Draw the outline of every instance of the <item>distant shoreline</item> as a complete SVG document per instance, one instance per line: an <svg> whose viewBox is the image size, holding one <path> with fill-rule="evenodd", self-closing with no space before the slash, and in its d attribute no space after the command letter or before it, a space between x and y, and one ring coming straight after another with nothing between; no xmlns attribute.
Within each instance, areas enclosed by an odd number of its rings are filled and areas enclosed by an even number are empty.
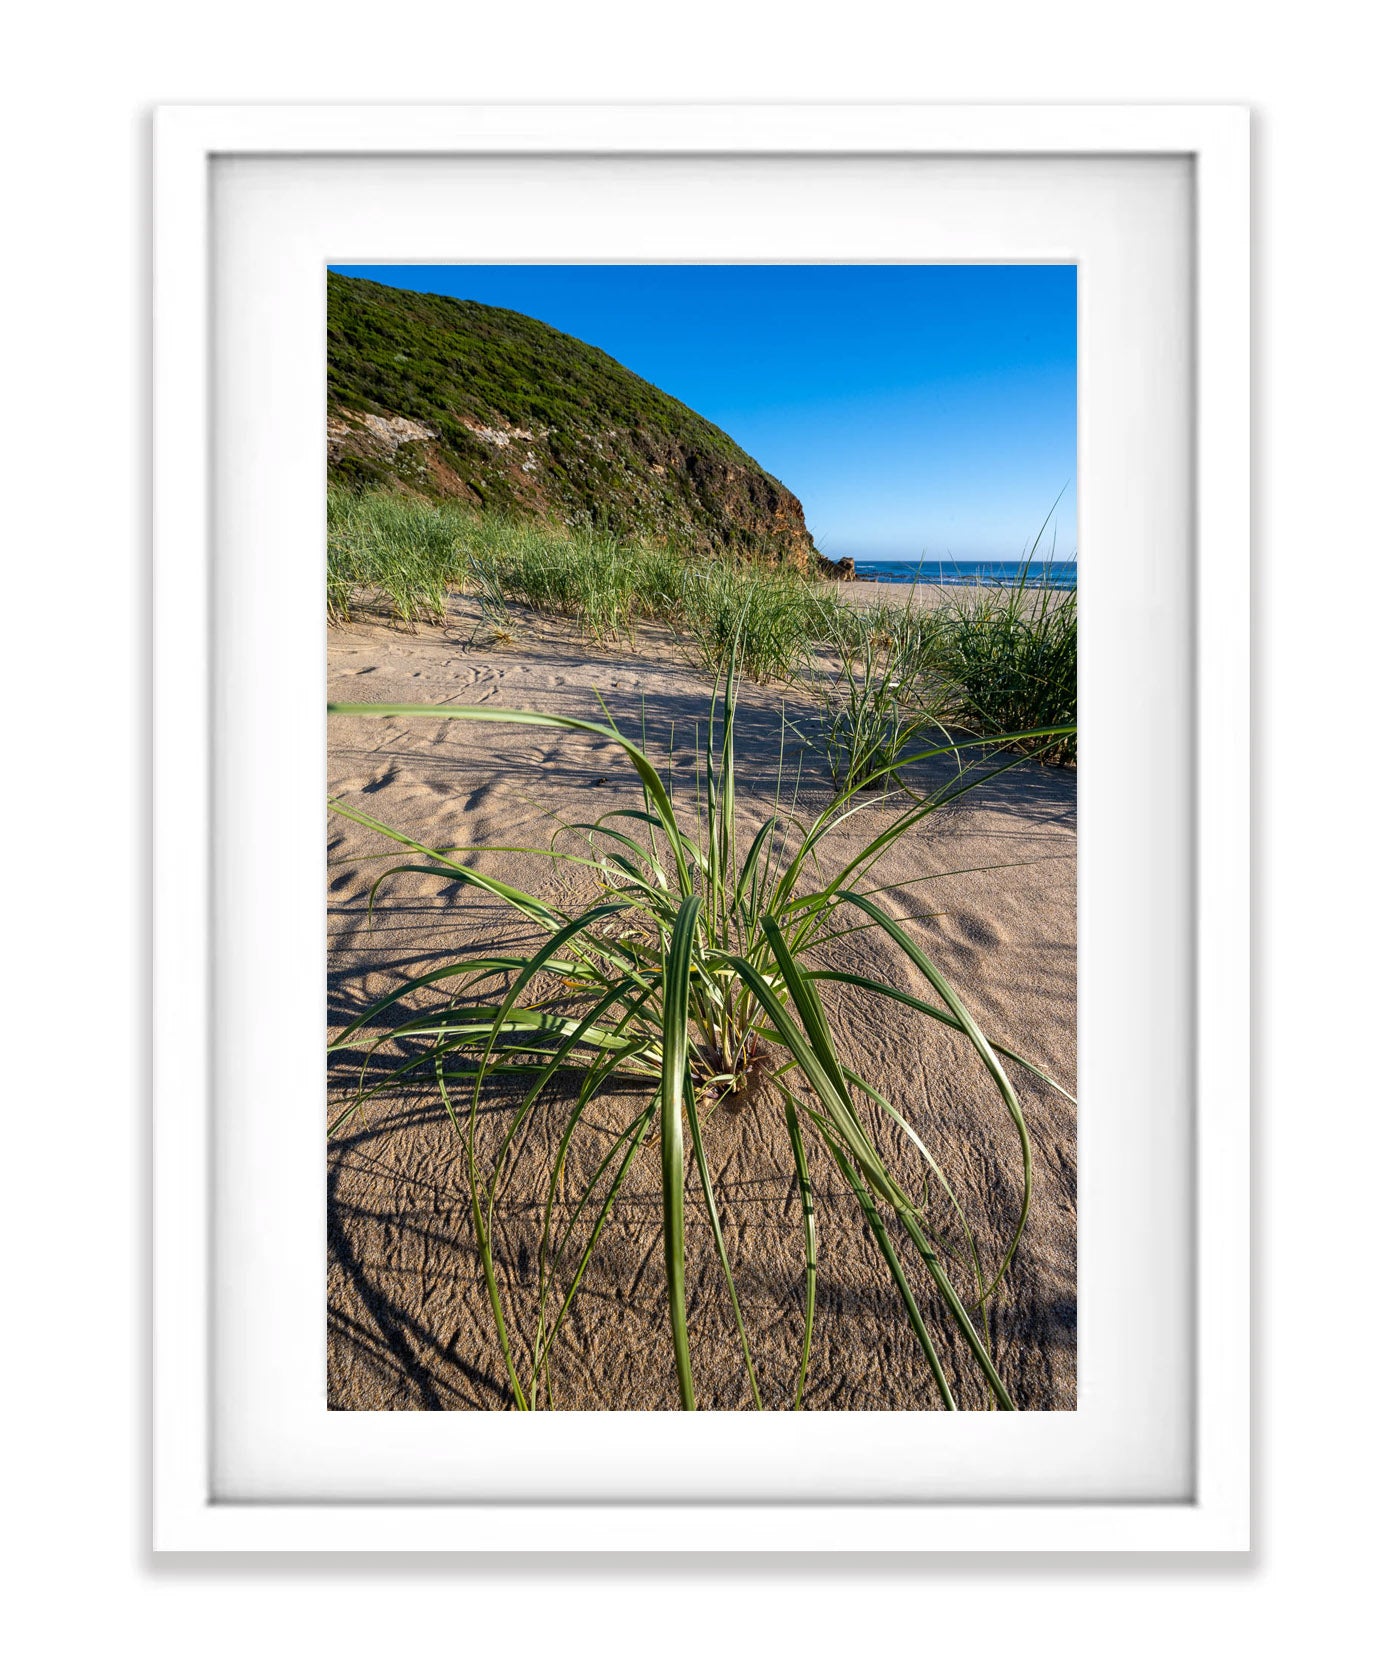
<svg viewBox="0 0 1400 1680"><path fill-rule="evenodd" d="M1077 561L989 562L979 563L948 561L871 561L855 560L855 577L858 582L948 587L1003 587L1024 582L1026 587L1065 590L1077 588Z"/></svg>

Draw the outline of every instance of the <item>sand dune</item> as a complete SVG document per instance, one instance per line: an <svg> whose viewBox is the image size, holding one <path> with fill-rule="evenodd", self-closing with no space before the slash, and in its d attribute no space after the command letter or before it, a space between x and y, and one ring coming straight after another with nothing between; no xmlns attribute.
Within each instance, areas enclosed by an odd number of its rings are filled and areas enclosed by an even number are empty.
<svg viewBox="0 0 1400 1680"><path fill-rule="evenodd" d="M329 1146L329 1406L339 1409L500 1407L509 1401L472 1235L456 1136L433 1096L400 1093L364 1106ZM1013 770L927 821L883 865L876 882L943 874L890 892L894 915L929 917L913 924L985 1029L1073 1088L1075 1068L1075 774L1031 767ZM635 785L617 748L551 731L405 719L331 718L328 791L386 824L438 846L547 846L559 827L617 806ZM542 617L516 645L472 646L465 624L416 632L360 623L329 632L329 693L336 700L489 703L598 717L598 691L624 727L674 755L679 785L689 773L711 686L665 635L643 631L634 647L588 648ZM553 1360L552 1403L559 1408L649 1409L677 1404L660 1248L660 1176L656 1150L646 1148L603 1236ZM967 1045L935 1023L890 1014L870 995L846 989L832 1005L859 1067L927 1131L981 1238L993 1247L1015 1217L1017 1152L1006 1118ZM771 1093L717 1112L705 1125L716 1190L766 1405L789 1403L802 1335L803 1246L786 1130ZM1036 1194L1025 1241L991 1312L994 1353L1020 1406L1056 1410L1075 1406L1075 1126L1073 1106L1028 1079L1019 1081L1035 1143ZM814 1158L820 1250L818 1312L806 1404L827 1409L906 1409L939 1404L929 1373L856 1205L827 1161ZM369 926L366 893L382 868L373 836L338 817L330 825L329 982L332 1027L429 961L497 945L520 932L499 909L444 881L404 876L387 885ZM687 1263L697 1395L703 1407L750 1405L723 1283L697 1193ZM540 1116L504 1196L496 1241L523 1337L559 1103ZM769 784L782 737L782 708L801 728L811 717L795 694L746 688L739 740L740 799ZM597 1158L638 1105L625 1091L600 1102L578 1140L579 1166ZM535 856L495 854L490 870L524 886L568 894L583 887ZM857 933L845 945L850 964L919 989L912 968ZM982 1404L969 1359L942 1336L961 1396ZM841 843L852 850L873 831L874 815L855 821ZM331 1112L340 1110L349 1069L331 1079ZM813 773L804 796L815 810L824 791Z"/></svg>

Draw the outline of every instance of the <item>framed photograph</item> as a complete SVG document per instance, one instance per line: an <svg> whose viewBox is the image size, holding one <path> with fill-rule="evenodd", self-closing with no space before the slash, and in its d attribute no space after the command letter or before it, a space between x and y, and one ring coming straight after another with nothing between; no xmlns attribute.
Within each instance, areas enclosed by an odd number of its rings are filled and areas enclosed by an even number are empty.
<svg viewBox="0 0 1400 1680"><path fill-rule="evenodd" d="M1249 116L1237 107L717 106L166 107L156 125L154 1545L165 1551L1225 1551L1249 1546L1248 868Z"/></svg>

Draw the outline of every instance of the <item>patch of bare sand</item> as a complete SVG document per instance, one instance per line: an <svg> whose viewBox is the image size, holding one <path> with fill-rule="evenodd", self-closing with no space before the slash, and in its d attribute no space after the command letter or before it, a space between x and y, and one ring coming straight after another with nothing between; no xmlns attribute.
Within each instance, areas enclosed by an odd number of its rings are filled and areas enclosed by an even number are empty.
<svg viewBox="0 0 1400 1680"><path fill-rule="evenodd" d="M474 1243L457 1138L434 1096L401 1093L366 1105L329 1145L329 1406L338 1409L500 1408L510 1400ZM876 873L877 883L942 872L942 878L893 888L886 901L916 927L985 1030L1075 1088L1075 774L1027 766L1011 771L924 822ZM548 845L560 826L630 802L636 785L620 752L605 743L539 728L333 717L329 726L329 792L390 826L437 846ZM598 650L541 618L516 645L472 646L462 625L413 633L359 624L330 632L329 693L337 700L496 704L597 718L597 690L623 726L674 752L679 786L691 771L697 730L709 707L709 682L662 633L640 631L635 645ZM882 1009L874 996L843 987L830 1001L854 1061L929 1137L986 1248L1004 1241L1016 1213L1018 1153L1008 1121L966 1044L936 1023ZM649 1409L677 1404L660 1244L660 1181L656 1151L647 1147L605 1227L550 1364L556 1408ZM784 1119L769 1094L706 1121L715 1189L766 1405L789 1404L801 1345L804 1268L800 1216ZM857 1206L830 1163L812 1148L820 1250L817 1319L806 1405L820 1409L913 1409L939 1405L930 1375ZM1029 1078L1018 1079L1034 1141L1035 1199L1025 1239L991 1311L993 1350L1019 1406L1039 1410L1075 1406L1075 1123L1073 1107ZM409 973L518 938L519 925L469 891L430 877L400 876L384 888L369 926L366 896L380 869L373 835L337 817L330 828L329 986L333 1028ZM504 1194L495 1242L514 1330L523 1345L530 1340L541 1210L565 1106L551 1105L532 1126ZM698 1403L709 1408L750 1405L727 1297L693 1176L686 1258ZM804 722L800 696L746 687L739 744L740 791L756 821L778 754L782 710ZM578 1182L639 1107L637 1096L620 1092L599 1104L576 1141ZM545 895L583 888L537 856L481 853L478 866ZM963 1404L986 1404L969 1357L952 1341L932 1293L915 1284ZM921 990L913 967L858 933L843 948L852 967ZM841 844L852 850L873 832L873 816L856 822ZM339 1112L347 1081L332 1077L331 1112ZM806 776L810 799L820 803L820 778Z"/></svg>
<svg viewBox="0 0 1400 1680"><path fill-rule="evenodd" d="M932 611L943 605L991 596L1002 597L1006 593L1004 587L966 584L950 585L926 583L903 583L857 578L842 582L837 587L837 598L843 603L855 605L890 605L901 607L908 603L917 611ZM1033 587L1027 591L1029 602L1033 605L1045 599L1052 605L1058 605L1069 592L1060 590L1046 591Z"/></svg>

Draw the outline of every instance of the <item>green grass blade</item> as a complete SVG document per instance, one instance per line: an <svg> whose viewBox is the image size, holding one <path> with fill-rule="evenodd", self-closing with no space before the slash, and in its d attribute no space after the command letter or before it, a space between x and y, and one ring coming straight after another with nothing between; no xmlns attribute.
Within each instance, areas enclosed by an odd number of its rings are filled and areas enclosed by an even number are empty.
<svg viewBox="0 0 1400 1680"><path fill-rule="evenodd" d="M686 1105L694 1153L707 1212L730 1299L751 1394L757 1410L764 1410L763 1402L752 1359L735 1282L721 1227L704 1145L700 1122L693 1096L693 1085L688 1084Z"/></svg>
<svg viewBox="0 0 1400 1680"><path fill-rule="evenodd" d="M583 1254L574 1272L562 1304L543 1346L542 1356L546 1358L565 1321L569 1309L585 1274L608 1214L628 1175L637 1152L645 1138L658 1102L654 1098L630 1129L618 1141L619 1148L625 1141L627 1148L622 1164L613 1178L593 1225ZM612 1156L611 1150L587 1188L585 1196L576 1209L561 1243L566 1242L575 1222L580 1215L589 1195Z"/></svg>
<svg viewBox="0 0 1400 1680"><path fill-rule="evenodd" d="M488 1223L482 1205L476 1173L474 1122L463 1128L439 1069L439 1087L442 1100L463 1147L467 1171L474 1232L482 1264L494 1323L517 1408L523 1411L529 1407L511 1352L508 1333L495 1270Z"/></svg>
<svg viewBox="0 0 1400 1680"><path fill-rule="evenodd" d="M975 1235L958 1198L941 1167L917 1132L901 1112L870 1084L852 1070L846 1069L847 1077L896 1122L916 1146L946 1196L960 1227L978 1292L978 1304L983 1312L984 1340L990 1340L986 1303L991 1292L985 1283L980 1251Z"/></svg>
<svg viewBox="0 0 1400 1680"><path fill-rule="evenodd" d="M1017 1095L994 1050L963 1004L957 993L928 958L897 923L867 897L853 892L841 892L837 896L859 907L886 932L914 963L937 992L965 1035L969 1038L992 1078L1016 1130L1021 1149L1023 1180L1021 1204L1013 1236L987 1289L987 1295L995 1291L1005 1274L1020 1243L1030 1212L1033 1176L1032 1149L1030 1134Z"/></svg>
<svg viewBox="0 0 1400 1680"><path fill-rule="evenodd" d="M898 988L853 972L837 970L804 970L804 976L810 981L824 981L850 985L886 996L906 1007L923 1014L961 1033L964 1029L958 1018ZM988 1039L988 1043L998 1056L1014 1063L1072 1103L1078 1100L1051 1076L1035 1064L994 1040Z"/></svg>
<svg viewBox="0 0 1400 1680"><path fill-rule="evenodd" d="M690 891L691 879L680 829L664 783L642 750L616 728L552 714L510 708L439 705L385 705L354 703L330 703L327 709L330 714L382 717L429 717L441 719L554 728L594 735L622 748L654 804L670 841L682 892Z"/></svg>
<svg viewBox="0 0 1400 1680"><path fill-rule="evenodd" d="M893 1207L907 1203L907 1197L889 1174L860 1123L849 1094L838 1080L833 1083L822 1060L762 974L744 958L732 957L732 965L744 979L773 1025L777 1038L792 1055L832 1125L838 1129L846 1145L880 1193Z"/></svg>
<svg viewBox="0 0 1400 1680"><path fill-rule="evenodd" d="M931 1275L940 1294L954 1317L959 1329L982 1370L994 1397L998 1409L1012 1411L1017 1409L990 1355L980 1338L965 1307L917 1219L910 1211L899 1209L899 1217Z"/></svg>
<svg viewBox="0 0 1400 1680"><path fill-rule="evenodd" d="M339 800L333 800L328 803L329 810L387 838L397 841L410 850L434 859L449 870L454 877L481 888L516 908L543 927L553 929L559 925L560 919L550 907L527 893L479 873L441 853L422 845Z"/></svg>
<svg viewBox="0 0 1400 1680"><path fill-rule="evenodd" d="M914 1295L883 1219L868 1189L828 1128L814 1112L809 1109L844 1177L855 1194L903 1303L907 1316L932 1373L945 1409L953 1412L958 1409L941 1362L935 1349Z"/></svg>
<svg viewBox="0 0 1400 1680"><path fill-rule="evenodd" d="M821 1060L830 1081L845 1097L845 1104L854 1114L854 1106L843 1089L843 1076L839 1057L815 988L806 981L776 919L771 916L763 916L760 925L808 1037Z"/></svg>
<svg viewBox="0 0 1400 1680"><path fill-rule="evenodd" d="M805 1150L793 1101L790 1095L784 1094L785 1117L793 1150L794 1164L802 1204L805 1254L805 1292L803 1345L795 1391L794 1410L801 1410L809 1364L814 1325L817 1275L817 1248L814 1200Z"/></svg>
<svg viewBox="0 0 1400 1680"><path fill-rule="evenodd" d="M688 1062L688 1021L691 959L701 899L691 894L679 907L665 962L663 1005L661 1128L663 1191L663 1235L668 1296L677 1375L683 1409L695 1410L686 1315L684 1268L684 1119L686 1102L693 1099Z"/></svg>

